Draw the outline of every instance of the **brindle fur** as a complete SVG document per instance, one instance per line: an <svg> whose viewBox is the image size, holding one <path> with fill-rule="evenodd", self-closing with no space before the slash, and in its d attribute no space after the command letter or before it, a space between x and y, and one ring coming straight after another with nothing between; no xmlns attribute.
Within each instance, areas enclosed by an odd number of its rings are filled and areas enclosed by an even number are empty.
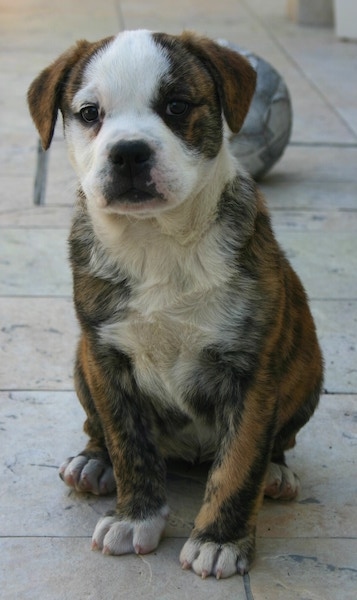
<svg viewBox="0 0 357 600"><path fill-rule="evenodd" d="M75 371L76 392L87 414L85 430L90 439L81 455L98 461L105 470L112 464L117 488L116 516L132 520L149 518L166 504L165 478L167 458L186 455L185 429L194 421L211 428L217 441L202 507L197 516L191 536L193 542L214 542L220 547L228 542L237 548L237 571L246 571L253 558L257 513L264 493L265 479L270 460L285 466L285 451L294 446L296 433L309 420L317 405L322 383L322 359L305 292L298 278L275 240L264 201L250 178L240 173L226 187L219 200L210 228L218 229L222 255L235 274L222 292L226 316L220 339L214 344L203 348L193 358L195 368L181 386L182 401L175 406L145 392L136 378L132 357L103 339L101 326L123 322L130 317L129 305L137 290L138 281L111 259L94 232L83 192L79 191L77 207L69 240L74 286L74 301L81 328ZM79 64L86 60L94 49L83 43L44 72L33 84L29 96L30 107L46 148L50 143L58 107L68 112L68 91L64 82L74 68L68 86L80 86ZM226 66L231 54L222 54L209 41L199 42L187 33L179 40L159 34L157 40L166 47L175 46L181 52L176 59L193 56L202 60L210 73L228 121L237 131L244 119L252 91L243 94L243 108L237 117L231 107L238 88L234 78L254 86L254 79L241 64ZM208 156L215 153L221 139L221 132L218 140L212 135L204 150ZM193 144L198 144L196 124L191 122L190 129L180 133L185 138L191 136ZM219 116L215 116L212 127L214 133ZM191 449L187 456L194 461Z"/></svg>

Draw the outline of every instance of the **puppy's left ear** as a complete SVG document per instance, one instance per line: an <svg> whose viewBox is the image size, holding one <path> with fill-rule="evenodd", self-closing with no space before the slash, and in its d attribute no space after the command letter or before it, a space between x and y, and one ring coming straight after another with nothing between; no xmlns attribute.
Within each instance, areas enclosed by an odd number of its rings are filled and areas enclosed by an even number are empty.
<svg viewBox="0 0 357 600"><path fill-rule="evenodd" d="M247 59L238 53L207 38L198 36L190 32L185 32L179 37L189 51L201 60L210 73L216 84L222 107L226 120L232 132L237 133L242 126L250 105L255 90L256 80L256 72Z"/></svg>

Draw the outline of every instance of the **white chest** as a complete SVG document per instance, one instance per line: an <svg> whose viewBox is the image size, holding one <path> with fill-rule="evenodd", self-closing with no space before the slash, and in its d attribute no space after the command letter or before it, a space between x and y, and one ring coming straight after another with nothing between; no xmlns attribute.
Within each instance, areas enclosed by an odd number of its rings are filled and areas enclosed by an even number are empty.
<svg viewBox="0 0 357 600"><path fill-rule="evenodd" d="M216 446L215 426L209 426L191 412L185 399L192 380L199 365L202 350L223 340L229 343L231 307L227 306L227 294L232 276L232 269L220 242L222 235L218 225L213 227L195 243L180 245L167 236L154 235L153 229L143 227L125 228L120 244L112 245L111 257L128 276L131 292L124 319L102 325L100 332L103 342L111 344L131 358L135 378L138 385L156 404L159 411L161 405L178 409L191 418L190 423L171 438L165 437L162 449L164 456L176 456L189 460L209 460L214 455ZM93 270L99 276L110 276L106 266L94 257Z"/></svg>
<svg viewBox="0 0 357 600"><path fill-rule="evenodd" d="M169 292L158 285L157 289L146 289L129 303L129 310L125 320L103 326L101 331L102 339L113 344L119 349L129 355L132 361L137 382L146 392L159 398L164 402L181 404L181 391L185 386L187 379L197 363L198 356L204 347L214 344L218 337L218 326L214 300L212 296L220 296L219 292L182 294L168 303ZM162 298L167 299L164 307Z"/></svg>
<svg viewBox="0 0 357 600"><path fill-rule="evenodd" d="M213 344L219 339L223 313L222 309L224 292L230 276L230 272L213 232L194 247L175 247L164 239L161 244L149 244L144 248L137 247L137 257L142 257L138 268L139 261L136 257L137 272L141 272L133 287L126 318L117 322L105 324L101 329L101 336L104 341L112 344L130 356L134 367L134 373L139 386L148 393L165 402L181 405L182 392L203 348Z"/></svg>
<svg viewBox="0 0 357 600"><path fill-rule="evenodd" d="M190 417L192 421L171 438L166 437L161 449L164 456L179 457L189 461L212 460L216 449L216 434L215 427L208 426L203 420L191 413L189 407L184 401L187 385L194 374L200 352L205 347L217 341L218 331L212 308L212 300L208 301L204 294L181 297L181 301L164 308L160 306L161 294L157 289L157 302L158 310L139 310L143 305L145 295L139 295L131 304L130 312L125 320L103 327L102 337L112 342L131 357L136 381L141 389L150 396L160 412L160 405L174 407ZM150 289L150 297L154 299L155 291Z"/></svg>

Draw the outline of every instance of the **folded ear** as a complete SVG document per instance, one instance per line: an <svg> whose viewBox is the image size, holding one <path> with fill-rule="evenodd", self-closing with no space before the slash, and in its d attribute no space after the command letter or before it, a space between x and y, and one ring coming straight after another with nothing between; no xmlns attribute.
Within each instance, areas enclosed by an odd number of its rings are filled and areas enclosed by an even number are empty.
<svg viewBox="0 0 357 600"><path fill-rule="evenodd" d="M91 43L84 41L80 41L75 45L62 54L48 67L41 72L33 82L29 88L27 97L31 115L40 135L41 141L44 149L47 150L50 145L53 135L57 117L69 72L87 50Z"/></svg>
<svg viewBox="0 0 357 600"><path fill-rule="evenodd" d="M66 84L72 71L75 67L80 68L84 61L89 59L92 54L111 41L113 37L109 37L94 43L83 40L79 41L56 59L52 64L41 72L31 85L28 91L28 102L31 115L40 135L41 141L44 149L47 150L51 143L58 114L66 88Z"/></svg>
<svg viewBox="0 0 357 600"><path fill-rule="evenodd" d="M225 117L230 128L234 133L238 132L242 126L250 105L255 90L256 78L256 72L247 59L238 53L207 38L198 36L190 32L185 32L178 38L184 43L185 47L201 61L210 73L216 85Z"/></svg>

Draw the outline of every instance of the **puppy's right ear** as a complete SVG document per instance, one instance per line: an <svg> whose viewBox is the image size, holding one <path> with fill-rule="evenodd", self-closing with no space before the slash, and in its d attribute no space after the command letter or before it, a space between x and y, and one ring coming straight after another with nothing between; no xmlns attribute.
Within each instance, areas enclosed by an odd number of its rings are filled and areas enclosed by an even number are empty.
<svg viewBox="0 0 357 600"><path fill-rule="evenodd" d="M42 146L46 151L49 147L52 139L57 118L58 111L61 107L61 103L66 86L66 82L72 69L85 58L90 56L99 46L111 39L109 38L98 43L93 43L83 40L79 41L72 47L62 54L48 67L41 72L31 85L28 92L28 102L31 115L40 135Z"/></svg>
<svg viewBox="0 0 357 600"><path fill-rule="evenodd" d="M44 151L49 148L53 135L58 113L62 99L69 73L74 66L88 50L91 45L89 42L82 40L62 54L48 67L41 72L33 82L29 88L27 97L31 115L40 135L41 140Z"/></svg>

